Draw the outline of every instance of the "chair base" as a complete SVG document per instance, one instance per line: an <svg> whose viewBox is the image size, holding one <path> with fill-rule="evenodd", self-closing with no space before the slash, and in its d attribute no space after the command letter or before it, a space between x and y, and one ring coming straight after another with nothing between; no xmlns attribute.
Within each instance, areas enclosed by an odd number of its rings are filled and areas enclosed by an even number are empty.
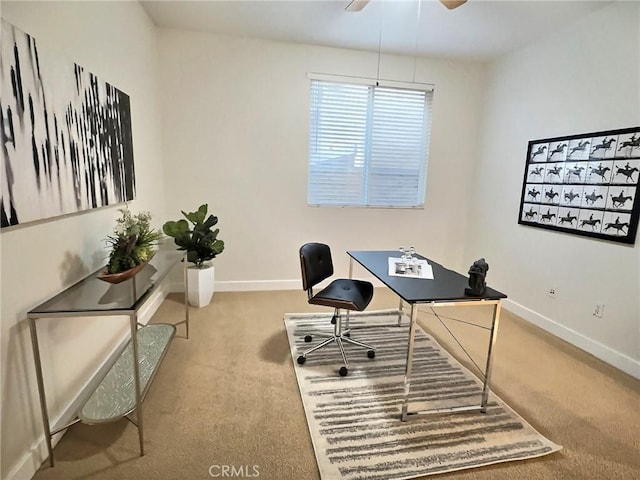
<svg viewBox="0 0 640 480"><path fill-rule="evenodd" d="M327 337L324 341L302 353L297 359L298 364L303 365L306 361L306 356L334 342L338 345L343 360L344 366L340 368L339 373L342 376L347 376L349 367L343 343L346 342L368 350L367 353L368 358L372 359L375 358L375 347L360 341L350 338L350 330L342 331L342 324L340 314L337 308L331 321L334 325L334 332L332 335L322 334L316 334ZM312 335L305 335L305 342L312 341Z"/></svg>

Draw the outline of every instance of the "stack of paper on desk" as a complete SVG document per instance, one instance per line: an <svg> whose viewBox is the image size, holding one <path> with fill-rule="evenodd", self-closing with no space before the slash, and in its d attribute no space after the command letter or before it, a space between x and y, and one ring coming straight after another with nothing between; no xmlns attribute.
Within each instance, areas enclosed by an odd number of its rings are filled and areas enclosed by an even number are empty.
<svg viewBox="0 0 640 480"><path fill-rule="evenodd" d="M424 279L433 279L433 270L426 260L418 259L405 260L407 259L388 257L388 276L395 276Z"/></svg>

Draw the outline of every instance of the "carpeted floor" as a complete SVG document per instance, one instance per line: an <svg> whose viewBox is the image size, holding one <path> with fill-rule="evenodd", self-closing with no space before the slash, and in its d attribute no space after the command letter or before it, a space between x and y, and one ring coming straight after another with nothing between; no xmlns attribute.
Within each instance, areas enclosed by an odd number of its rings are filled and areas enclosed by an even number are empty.
<svg viewBox="0 0 640 480"><path fill-rule="evenodd" d="M409 321L405 315L402 326L397 325L397 313L371 310L351 315L352 338L374 346L377 354L374 359L368 359L365 350L346 343L345 348L350 371L344 378L337 374L341 358L335 343L311 353L303 365L294 365L322 480L403 480L511 461L535 458L553 453L561 448L542 436L491 392L486 414L476 410L444 415L424 415L409 418L406 422L400 421L400 408L403 397ZM463 407L480 404L483 384L419 327L416 331L411 374L410 411ZM318 332L331 333L331 314L286 314L285 321L293 359L322 339L306 344L304 336Z"/></svg>
<svg viewBox="0 0 640 480"><path fill-rule="evenodd" d="M285 312L326 312L325 308L308 306L303 290L274 292L216 293L210 306L192 310L191 338L186 341L180 328L156 377L144 405L146 456L138 456L138 439L135 427L125 420L102 426L77 425L71 428L55 449L57 465L50 469L46 463L35 476L35 480L125 479L130 480L198 479L221 478L224 471L237 477L282 480L319 480L319 474L292 363L283 318ZM603 363L503 310L496 348L492 383L495 393L544 435L564 447L560 452L537 459L500 464L437 476L444 479L475 480L637 480L640 476L640 382ZM166 300L154 317L154 322L170 322L182 319L181 297L177 295ZM420 321L446 350L455 353L455 347L428 313L421 313ZM370 309L397 308L397 298L386 289L377 289ZM466 337L470 353L480 359L487 342L473 330ZM464 323L455 326L464 337Z"/></svg>

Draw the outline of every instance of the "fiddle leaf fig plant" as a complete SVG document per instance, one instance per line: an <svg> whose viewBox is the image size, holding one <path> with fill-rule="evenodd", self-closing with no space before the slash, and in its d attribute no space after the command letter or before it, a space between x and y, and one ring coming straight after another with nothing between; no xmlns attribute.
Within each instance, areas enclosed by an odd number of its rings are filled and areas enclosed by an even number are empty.
<svg viewBox="0 0 640 480"><path fill-rule="evenodd" d="M187 251L187 261L193 263L197 268L201 269L207 266L205 262L213 259L224 250L224 242L216 237L219 233L219 228L212 230L212 227L218 223L218 218L210 213L207 217L208 208L208 204L204 204L199 207L197 211L188 213L181 211L186 220L182 219L175 221L167 221L163 226L163 232L167 235L174 238L175 244L179 247L178 250L183 250Z"/></svg>

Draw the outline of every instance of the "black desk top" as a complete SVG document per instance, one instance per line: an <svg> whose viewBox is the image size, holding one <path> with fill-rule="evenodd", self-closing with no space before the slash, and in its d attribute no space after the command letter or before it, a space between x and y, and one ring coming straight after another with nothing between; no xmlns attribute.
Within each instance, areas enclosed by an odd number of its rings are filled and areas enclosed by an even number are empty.
<svg viewBox="0 0 640 480"><path fill-rule="evenodd" d="M505 294L487 287L483 296L469 296L464 294L465 288L469 287L468 277L446 268L439 264L420 255L415 256L421 259L427 260L433 270L433 279L408 278L388 275L388 257L398 258L400 255L398 251L347 251L348 255L370 272L404 300L409 303L425 303L437 301L495 300L506 298Z"/></svg>

